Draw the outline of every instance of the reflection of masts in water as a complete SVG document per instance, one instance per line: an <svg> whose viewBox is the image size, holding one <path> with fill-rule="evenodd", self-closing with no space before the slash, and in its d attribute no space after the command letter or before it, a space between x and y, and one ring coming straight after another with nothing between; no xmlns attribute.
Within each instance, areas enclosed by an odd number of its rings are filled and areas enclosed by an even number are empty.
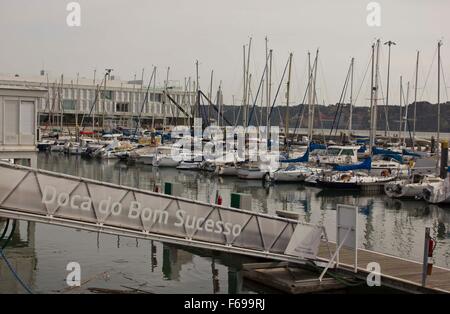
<svg viewBox="0 0 450 314"><path fill-rule="evenodd" d="M234 267L228 267L228 293L231 294L236 294L241 292L243 284L242 273Z"/></svg>
<svg viewBox="0 0 450 314"><path fill-rule="evenodd" d="M26 233L26 238L21 232L25 229L20 227L21 221L17 220L13 221L12 219L4 223L0 221L0 233L3 233L4 229L6 228L4 236L5 241L0 242L1 246L7 245L8 252L7 257L12 266L18 273L21 280L25 283L27 287L34 287L36 280L35 271L37 267L37 261L35 249L35 222L27 222ZM10 272L10 270L2 258L0 258L0 274L2 275L0 278L0 294L22 293L25 291L24 288Z"/></svg>
<svg viewBox="0 0 450 314"><path fill-rule="evenodd" d="M364 231L364 241L363 245L365 249L373 249L373 245L372 241L373 239L372 235L374 231L373 218L373 211L371 210L370 209L366 215L365 214L366 220Z"/></svg>
<svg viewBox="0 0 450 314"><path fill-rule="evenodd" d="M219 270L217 269L215 265L215 260L213 256L211 263L212 278L213 286L213 293L215 294L219 292L220 292L219 274Z"/></svg>
<svg viewBox="0 0 450 314"><path fill-rule="evenodd" d="M157 249L155 245L153 240L151 240L150 243L150 247L151 265L151 272L154 272L154 269L158 266L157 259Z"/></svg>

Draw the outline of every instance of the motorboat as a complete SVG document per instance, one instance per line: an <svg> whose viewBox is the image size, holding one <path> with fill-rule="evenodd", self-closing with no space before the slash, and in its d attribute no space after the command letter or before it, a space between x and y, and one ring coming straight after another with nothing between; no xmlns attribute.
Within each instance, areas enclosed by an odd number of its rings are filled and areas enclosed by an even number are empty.
<svg viewBox="0 0 450 314"><path fill-rule="evenodd" d="M441 178L433 175L414 175L409 179L405 179L392 181L385 184L384 189L387 196L394 198L410 198L419 199L423 198L424 194L424 190L432 186L439 185L444 181Z"/></svg>
<svg viewBox="0 0 450 314"><path fill-rule="evenodd" d="M242 164L238 169L237 167L237 175L240 179L255 180L262 180L268 171L266 170L261 169L260 164L256 162L249 162L251 163L246 163Z"/></svg>
<svg viewBox="0 0 450 314"><path fill-rule="evenodd" d="M66 141L64 140L57 140L54 144L50 146L50 151L53 152L63 152L65 151Z"/></svg>
<svg viewBox="0 0 450 314"><path fill-rule="evenodd" d="M155 155L157 148L156 146L143 146L145 147L138 148L134 150L129 152L129 160L136 163L142 163L148 165L152 165L153 159Z"/></svg>
<svg viewBox="0 0 450 314"><path fill-rule="evenodd" d="M278 169L277 171L270 173L266 173L264 178L266 181L279 182L304 182L305 179L318 172L317 169L319 168L312 168L307 166L303 164L291 164L284 168Z"/></svg>
<svg viewBox="0 0 450 314"><path fill-rule="evenodd" d="M359 146L343 146L333 145L328 147L324 149L317 149L311 152L309 156L309 161L317 164L324 165L333 165L352 164L358 162L358 153Z"/></svg>
<svg viewBox="0 0 450 314"><path fill-rule="evenodd" d="M181 161L176 168L180 170L202 170L203 161L188 160L186 161Z"/></svg>
<svg viewBox="0 0 450 314"><path fill-rule="evenodd" d="M430 203L435 204L450 204L450 179L448 175L450 174L450 167L448 167L447 177L440 182L434 183L436 184L431 184L423 189L423 196L424 200Z"/></svg>
<svg viewBox="0 0 450 314"><path fill-rule="evenodd" d="M155 167L177 167L182 159L184 158L177 159L179 158L174 159L172 155L172 147L168 146L160 146L159 148L158 146L152 161L152 165Z"/></svg>
<svg viewBox="0 0 450 314"><path fill-rule="evenodd" d="M51 147L51 146L55 144L55 140L53 139L44 139L37 143L37 149L40 151L49 151Z"/></svg>

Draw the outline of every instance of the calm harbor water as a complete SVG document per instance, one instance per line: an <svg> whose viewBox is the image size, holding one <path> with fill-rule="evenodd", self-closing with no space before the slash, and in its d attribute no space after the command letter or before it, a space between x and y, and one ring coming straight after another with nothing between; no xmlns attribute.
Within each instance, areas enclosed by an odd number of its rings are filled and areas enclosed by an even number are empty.
<svg viewBox="0 0 450 314"><path fill-rule="evenodd" d="M268 291L243 281L239 268L248 259L229 255L166 245L161 243L107 235L46 225L21 222L6 252L21 275L37 292L64 292L68 293L89 292L88 288L93 287L124 290L129 287L157 293L251 293ZM291 210L300 213L301 221L324 224L331 240L335 239L336 203L359 205L358 224L358 239L360 247L418 261L422 260L424 228L428 225L437 241L434 261L436 265L450 268L450 208L441 207L418 201L403 201L390 199L383 195L365 195L345 192L325 192L320 189L297 184L286 184L263 186L262 181L246 181L235 178L218 178L206 173L168 169L159 169L141 165L129 165L113 160L106 161L88 160L56 154L39 153L38 168L152 190L156 184L167 182L181 182L185 188L182 196L203 201L213 200L217 189L223 198L225 206L229 204L231 192L250 193L253 197L253 210L261 212L274 214L277 209ZM70 290L64 281L68 273L65 266L73 260L81 264L82 287ZM4 264L0 264L0 292L24 292L12 278ZM5 223L0 221L0 231Z"/></svg>

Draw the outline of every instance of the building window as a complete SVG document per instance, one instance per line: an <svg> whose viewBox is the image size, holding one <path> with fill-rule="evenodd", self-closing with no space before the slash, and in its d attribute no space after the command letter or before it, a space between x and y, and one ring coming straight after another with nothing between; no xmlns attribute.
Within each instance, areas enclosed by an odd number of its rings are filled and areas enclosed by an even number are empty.
<svg viewBox="0 0 450 314"><path fill-rule="evenodd" d="M72 99L63 99L63 110L75 110L76 108L76 100Z"/></svg>
<svg viewBox="0 0 450 314"><path fill-rule="evenodd" d="M116 112L129 112L129 103L125 103L121 102L123 103L116 103Z"/></svg>
<svg viewBox="0 0 450 314"><path fill-rule="evenodd" d="M100 94L102 99L103 99L107 98L105 99L112 100L113 98L113 91L111 90L101 90Z"/></svg>
<svg viewBox="0 0 450 314"><path fill-rule="evenodd" d="M20 108L20 133L22 134L29 135L34 135L35 114L34 115L35 110L35 106L34 101L21 101Z"/></svg>
<svg viewBox="0 0 450 314"><path fill-rule="evenodd" d="M4 125L5 135L4 144L18 144L19 124L19 109L18 111L19 104L19 100L5 100L4 105Z"/></svg>

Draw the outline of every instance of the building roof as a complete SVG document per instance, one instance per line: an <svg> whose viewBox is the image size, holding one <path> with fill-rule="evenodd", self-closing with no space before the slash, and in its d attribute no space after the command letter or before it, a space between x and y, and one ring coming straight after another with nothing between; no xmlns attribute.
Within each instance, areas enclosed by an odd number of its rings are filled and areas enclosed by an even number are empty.
<svg viewBox="0 0 450 314"><path fill-rule="evenodd" d="M47 87L50 83L51 86L54 82L61 83L61 77L47 77L47 75L29 76L24 76L8 74L0 74L0 84L12 84L16 82L21 85L29 83L30 85ZM93 78L84 78L86 77L73 78L65 77L64 75L63 80L64 85L68 87L73 84L76 85L77 80L79 86L94 87L102 82L103 76L98 76L95 81L95 85ZM131 83L134 81L126 81L115 78L107 80L107 88L138 89L142 86L135 81L135 84ZM181 90L181 87L177 86L169 86L173 90ZM148 83L144 83L142 87L146 89ZM162 87L155 87L159 90L162 90Z"/></svg>
<svg viewBox="0 0 450 314"><path fill-rule="evenodd" d="M24 91L28 91L47 92L47 89L42 87L31 86L27 85L10 85L0 84L0 90L11 90Z"/></svg>

